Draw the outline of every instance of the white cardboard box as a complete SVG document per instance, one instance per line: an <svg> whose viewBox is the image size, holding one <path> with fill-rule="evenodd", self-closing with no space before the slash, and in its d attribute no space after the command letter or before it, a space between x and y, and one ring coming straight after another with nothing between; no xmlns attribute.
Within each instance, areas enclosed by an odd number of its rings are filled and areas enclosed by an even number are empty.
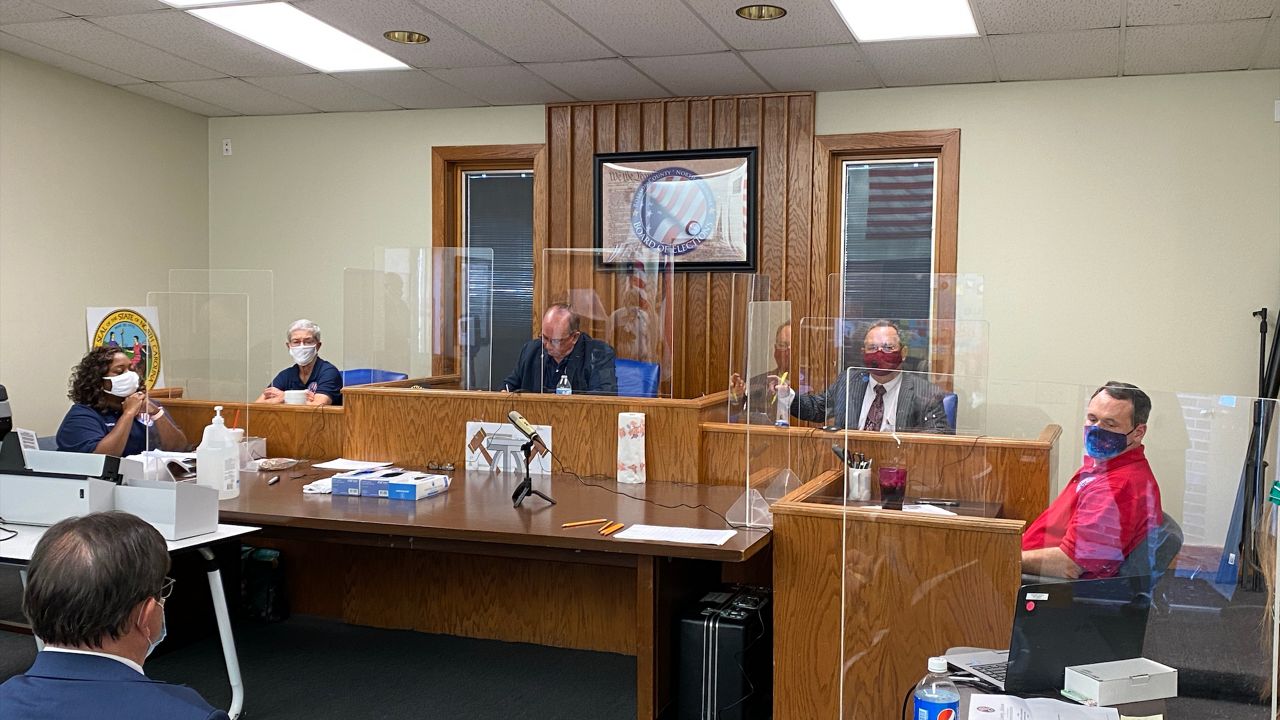
<svg viewBox="0 0 1280 720"><path fill-rule="evenodd" d="M1117 661L1065 667L1064 689L1080 699L1095 701L1098 706L1109 706L1177 696L1177 670L1145 658L1135 658Z"/></svg>

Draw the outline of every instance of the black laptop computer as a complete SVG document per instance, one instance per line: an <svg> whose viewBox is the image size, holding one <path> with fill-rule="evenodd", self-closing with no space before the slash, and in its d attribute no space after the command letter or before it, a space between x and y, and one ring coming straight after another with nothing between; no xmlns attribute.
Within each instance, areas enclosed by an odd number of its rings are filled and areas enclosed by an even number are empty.
<svg viewBox="0 0 1280 720"><path fill-rule="evenodd" d="M1128 577L1029 584L1019 588L1009 649L945 655L950 665L975 676L1007 693L1028 693L1062 689L1064 682L1064 669L1069 666L1141 657L1150 605L1134 588Z"/></svg>

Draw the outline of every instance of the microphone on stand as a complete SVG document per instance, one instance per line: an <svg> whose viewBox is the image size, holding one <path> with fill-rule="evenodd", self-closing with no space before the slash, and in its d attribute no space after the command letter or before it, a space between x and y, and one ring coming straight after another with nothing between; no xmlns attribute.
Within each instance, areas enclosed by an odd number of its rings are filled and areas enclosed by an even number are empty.
<svg viewBox="0 0 1280 720"><path fill-rule="evenodd" d="M534 426L516 410L511 410L508 415L509 419L516 428L528 439L546 447L546 444L540 436Z"/></svg>

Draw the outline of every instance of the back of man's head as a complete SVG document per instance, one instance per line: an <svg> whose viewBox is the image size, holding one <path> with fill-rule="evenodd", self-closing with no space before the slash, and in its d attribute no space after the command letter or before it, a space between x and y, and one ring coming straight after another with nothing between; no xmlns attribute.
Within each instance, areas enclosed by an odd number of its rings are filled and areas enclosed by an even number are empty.
<svg viewBox="0 0 1280 720"><path fill-rule="evenodd" d="M1116 400L1127 401L1133 405L1133 423L1135 427L1147 423L1151 411L1152 405L1150 397L1137 386L1129 383L1110 380L1092 393L1091 398L1103 392Z"/></svg>
<svg viewBox="0 0 1280 720"><path fill-rule="evenodd" d="M23 599L23 609L32 625L33 632L46 643L57 646L98 648L109 639L117 640L128 632L132 612L142 601L159 595L170 563L166 545L160 533L138 517L123 512L104 512L64 520L51 527L38 542L27 570L27 584Z"/></svg>

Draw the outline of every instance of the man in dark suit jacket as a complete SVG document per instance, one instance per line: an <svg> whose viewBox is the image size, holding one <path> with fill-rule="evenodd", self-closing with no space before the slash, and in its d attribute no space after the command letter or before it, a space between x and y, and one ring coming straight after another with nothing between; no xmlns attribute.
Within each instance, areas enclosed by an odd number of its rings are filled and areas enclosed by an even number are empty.
<svg viewBox="0 0 1280 720"><path fill-rule="evenodd" d="M540 338L536 338L523 345L515 370L504 380L500 390L505 392L520 390L527 392L555 392L561 377L568 376L573 393L616 395L617 387L614 349L604 341L592 338L580 330L580 319L567 304L554 304L544 313Z"/></svg>
<svg viewBox="0 0 1280 720"><path fill-rule="evenodd" d="M951 434L955 431L948 424L943 404L943 392L921 376L900 371L906 350L897 327L891 321L881 320L873 324L864 337L862 350L864 371L855 371L852 376L853 388L847 389L851 374L846 370L825 392L799 395L792 402L791 413L799 418L835 426L876 431L900 431Z"/></svg>
<svg viewBox="0 0 1280 720"><path fill-rule="evenodd" d="M60 720L68 718L93 718L97 720L227 720L227 714L210 706L193 689L152 680L141 670L146 658L165 635L164 604L173 584L166 576L170 563L165 541L155 529L134 515L109 511L61 521L47 531L37 545L29 565L23 607L35 634L47 644L28 671L0 685L0 716L7 720Z"/></svg>

